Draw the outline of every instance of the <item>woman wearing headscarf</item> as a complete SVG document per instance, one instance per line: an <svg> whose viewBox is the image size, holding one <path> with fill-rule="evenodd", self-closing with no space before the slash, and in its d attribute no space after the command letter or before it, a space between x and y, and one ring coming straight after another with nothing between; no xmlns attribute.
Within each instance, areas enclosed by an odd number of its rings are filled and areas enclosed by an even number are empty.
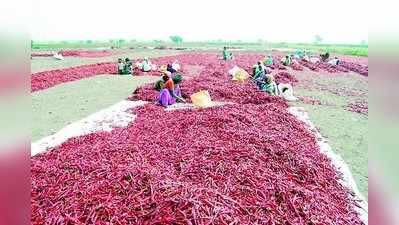
<svg viewBox="0 0 399 225"><path fill-rule="evenodd" d="M330 64L336 66L340 64L340 59L339 61L338 57L334 57L334 58L327 62Z"/></svg>
<svg viewBox="0 0 399 225"><path fill-rule="evenodd" d="M281 59L281 61L284 66L288 66L292 64L292 60L290 55L287 55Z"/></svg>
<svg viewBox="0 0 399 225"><path fill-rule="evenodd" d="M171 64L167 64L167 69L166 70L173 74L177 72L173 67Z"/></svg>
<svg viewBox="0 0 399 225"><path fill-rule="evenodd" d="M265 66L264 66L262 61L259 61L255 66L254 64L253 71L253 79L256 80L260 77L263 77L264 77L266 73L266 69ZM262 79L264 78L260 78Z"/></svg>
<svg viewBox="0 0 399 225"><path fill-rule="evenodd" d="M230 53L227 49L227 47L224 47L223 50L222 54L223 52L223 60L231 60L233 57L232 53Z"/></svg>
<svg viewBox="0 0 399 225"><path fill-rule="evenodd" d="M264 60L264 65L267 66L272 66L273 64L273 57L269 54Z"/></svg>
<svg viewBox="0 0 399 225"><path fill-rule="evenodd" d="M183 102L185 102L185 101L181 96L181 92L179 87L176 83L177 87L176 87L174 82L172 78L171 78L167 75L163 75L162 79L164 83L162 89L161 89L158 101L159 104L166 107L167 106L176 103L176 100ZM178 82L179 82L179 79L174 79Z"/></svg>
<svg viewBox="0 0 399 225"><path fill-rule="evenodd" d="M172 68L177 71L179 71L181 68L179 63L178 60L175 60L172 64Z"/></svg>
<svg viewBox="0 0 399 225"><path fill-rule="evenodd" d="M141 65L142 69L142 71L147 72L151 71L152 67L151 63L148 58L147 56L145 59L144 57L144 60Z"/></svg>
<svg viewBox="0 0 399 225"><path fill-rule="evenodd" d="M277 85L274 80L274 78L271 74L266 76L266 81L262 86L261 90L269 93L270 95L275 96L278 94L278 90Z"/></svg>
<svg viewBox="0 0 399 225"><path fill-rule="evenodd" d="M123 70L123 74L128 75L126 74L131 74L132 72L132 63L130 59L128 58L126 58L125 61Z"/></svg>
<svg viewBox="0 0 399 225"><path fill-rule="evenodd" d="M124 67L124 63L121 58L118 58L118 65L117 63L118 74L122 75L123 73Z"/></svg>
<svg viewBox="0 0 399 225"><path fill-rule="evenodd" d="M330 55L329 52L327 52L323 54L320 54L320 57L323 62L325 62L329 59Z"/></svg>

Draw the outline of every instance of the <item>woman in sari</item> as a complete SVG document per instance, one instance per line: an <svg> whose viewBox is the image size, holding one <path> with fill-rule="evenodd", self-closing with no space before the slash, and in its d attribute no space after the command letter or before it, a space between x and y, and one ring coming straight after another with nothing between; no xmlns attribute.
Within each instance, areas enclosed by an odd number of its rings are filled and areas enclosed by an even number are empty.
<svg viewBox="0 0 399 225"><path fill-rule="evenodd" d="M171 64L167 64L167 69L166 70L173 74L177 72L177 70L175 70Z"/></svg>
<svg viewBox="0 0 399 225"><path fill-rule="evenodd" d="M281 59L282 64L285 66L290 66L292 64L292 60L290 55L287 55Z"/></svg>
<svg viewBox="0 0 399 225"><path fill-rule="evenodd" d="M142 69L143 72L147 72L151 71L152 67L152 65L147 56L145 59L144 57L144 60L141 65Z"/></svg>
<svg viewBox="0 0 399 225"><path fill-rule="evenodd" d="M262 91L268 92L270 95L275 96L278 94L278 90L277 85L274 80L274 77L271 75L267 75L266 77L266 81L263 85L262 87Z"/></svg>
<svg viewBox="0 0 399 225"><path fill-rule="evenodd" d="M273 57L270 55L268 55L264 60L264 64L267 66L272 66L273 64Z"/></svg>
<svg viewBox="0 0 399 225"><path fill-rule="evenodd" d="M256 80L259 78L262 79L264 79L264 76L267 74L271 73L271 70L267 68L264 66L262 61L259 61L258 64L254 65L253 70L253 79Z"/></svg>
<svg viewBox="0 0 399 225"><path fill-rule="evenodd" d="M165 107L172 104L176 103L176 100L183 102L185 102L185 101L181 96L181 92L179 87L176 83L176 88L173 79L166 75L163 75L162 79L163 79L164 84L162 85L162 89L161 89L158 101L159 104ZM180 82L179 79L174 79L178 82Z"/></svg>
<svg viewBox="0 0 399 225"><path fill-rule="evenodd" d="M227 50L227 47L224 47L222 54L223 54L223 60L232 60L233 58L233 57L232 53Z"/></svg>

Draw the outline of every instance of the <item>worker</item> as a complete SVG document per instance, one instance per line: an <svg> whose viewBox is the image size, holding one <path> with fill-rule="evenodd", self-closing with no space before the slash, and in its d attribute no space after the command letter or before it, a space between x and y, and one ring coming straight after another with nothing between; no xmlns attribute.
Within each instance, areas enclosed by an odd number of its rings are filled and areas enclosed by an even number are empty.
<svg viewBox="0 0 399 225"><path fill-rule="evenodd" d="M253 79L255 83L261 91L263 88L263 86L266 82L266 78L267 76L265 68L262 63L263 62L259 61L255 69L255 73L254 74Z"/></svg>
<svg viewBox="0 0 399 225"><path fill-rule="evenodd" d="M162 80L163 78L164 86L163 84L163 89L161 89L158 101L159 104L166 107L166 106L174 104L176 101L177 100L183 102L187 102L181 97L181 93L179 88L175 90L175 85L173 79L171 78L167 75L163 75Z"/></svg>
<svg viewBox="0 0 399 225"><path fill-rule="evenodd" d="M291 84L287 83L281 83L277 86L278 94L281 98L282 97L288 101L296 101L299 99L293 95L293 89Z"/></svg>
<svg viewBox="0 0 399 225"><path fill-rule="evenodd" d="M339 61L338 57L334 57L334 58L327 62L330 64L336 66L340 64L340 59Z"/></svg>
<svg viewBox="0 0 399 225"><path fill-rule="evenodd" d="M175 70L171 64L167 64L167 69L166 70L173 74L177 72L177 70Z"/></svg>
<svg viewBox="0 0 399 225"><path fill-rule="evenodd" d="M152 65L148 58L149 57L145 57L141 65L142 70L143 72L147 72L151 71L152 67Z"/></svg>
<svg viewBox="0 0 399 225"><path fill-rule="evenodd" d="M172 68L177 71L179 71L181 68L179 63L178 60L175 60L172 64Z"/></svg>
<svg viewBox="0 0 399 225"><path fill-rule="evenodd" d="M301 50L297 50L294 55L294 58L301 59L305 56L305 52Z"/></svg>
<svg viewBox="0 0 399 225"><path fill-rule="evenodd" d="M161 91L164 87L165 83L163 77L165 75L169 77L173 76L172 77L172 79L175 86L175 91L176 95L181 96L181 91L179 85L182 81L183 79L182 75L178 74L172 76L170 72L164 72L166 73L162 73L162 75L161 79L157 81L154 85L154 89L158 90L156 91Z"/></svg>
<svg viewBox="0 0 399 225"><path fill-rule="evenodd" d="M118 58L118 65L117 63L118 74L122 75L123 73L124 67L124 63L121 58Z"/></svg>
<svg viewBox="0 0 399 225"><path fill-rule="evenodd" d="M310 62L310 58L308 54L305 53L305 54L302 59L303 60L307 62Z"/></svg>
<svg viewBox="0 0 399 225"><path fill-rule="evenodd" d="M284 66L288 66L291 65L292 61L291 56L289 55L287 55L281 59L281 61Z"/></svg>
<svg viewBox="0 0 399 225"><path fill-rule="evenodd" d="M174 93L181 98L176 100L178 100L179 101L184 102L186 101L182 98L182 95L180 87L180 83L181 83L183 79L182 75L178 74L175 74L172 78L172 80L174 84Z"/></svg>
<svg viewBox="0 0 399 225"><path fill-rule="evenodd" d="M124 63L123 70L122 74L127 75L127 74L131 74L132 72L132 63L130 59L128 58L126 58Z"/></svg>
<svg viewBox="0 0 399 225"><path fill-rule="evenodd" d="M264 60L264 65L267 66L272 66L273 64L273 59L272 55L269 54Z"/></svg>
<svg viewBox="0 0 399 225"><path fill-rule="evenodd" d="M223 52L223 60L232 60L233 58L233 56L231 52L227 51L227 47L224 47Z"/></svg>
<svg viewBox="0 0 399 225"><path fill-rule="evenodd" d="M323 62L325 62L329 59L330 55L329 52L327 52L323 54L320 54L320 57Z"/></svg>
<svg viewBox="0 0 399 225"><path fill-rule="evenodd" d="M266 92L273 96L276 96L278 94L278 90L277 85L274 80L274 77L270 74L266 76L266 81L262 86L261 90Z"/></svg>
<svg viewBox="0 0 399 225"><path fill-rule="evenodd" d="M265 68L262 61L259 61L255 66L254 64L253 71L253 79L256 80L260 77L264 76L266 73Z"/></svg>

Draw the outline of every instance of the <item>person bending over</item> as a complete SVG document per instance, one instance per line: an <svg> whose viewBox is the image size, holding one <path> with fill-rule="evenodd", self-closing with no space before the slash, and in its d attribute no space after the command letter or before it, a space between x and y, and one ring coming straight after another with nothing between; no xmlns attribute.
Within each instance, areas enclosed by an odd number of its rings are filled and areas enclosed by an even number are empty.
<svg viewBox="0 0 399 225"><path fill-rule="evenodd" d="M186 102L181 96L180 88L175 89L175 85L173 81L173 79L166 75L165 76L164 74L162 78L164 83L163 88L160 92L158 102L159 104L165 107L172 104L176 103L176 100L183 102Z"/></svg>
<svg viewBox="0 0 399 225"><path fill-rule="evenodd" d="M227 47L224 47L223 52L223 60L232 60L233 58L233 54L227 50Z"/></svg>

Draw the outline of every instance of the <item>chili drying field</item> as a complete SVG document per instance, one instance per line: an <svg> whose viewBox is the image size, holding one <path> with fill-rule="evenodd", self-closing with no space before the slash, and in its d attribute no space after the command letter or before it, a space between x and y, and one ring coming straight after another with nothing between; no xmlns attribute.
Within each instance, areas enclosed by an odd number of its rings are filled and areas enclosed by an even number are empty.
<svg viewBox="0 0 399 225"><path fill-rule="evenodd" d="M301 62L297 65L286 67L278 63L284 52L237 52L233 61L222 61L218 53L160 50L110 50L104 53L85 51L73 51L60 62L45 56L46 52L36 52L32 59L31 90L33 109L32 147L42 143L42 151L32 152L31 161L31 224L316 224L367 224L367 176L368 62L366 57L340 56L345 62L339 66ZM184 79L181 86L183 97L190 101L189 95L201 90L208 90L213 101L219 102L218 106L202 109L178 106L165 109L154 104L158 93L153 88L153 84L160 76L156 72L130 76L116 75L116 58L142 59L147 56L157 65L165 65L177 59L181 65ZM277 82L292 83L298 102L289 102L260 91L251 81L240 83L232 81L228 71L236 65L251 73L252 65L271 53L277 62L271 68ZM114 117L99 113L121 102L129 106L122 109L127 122L103 128ZM77 124L86 126L81 133L76 132ZM46 142L65 135L46 148ZM93 115L97 115L95 123L88 121Z"/></svg>

